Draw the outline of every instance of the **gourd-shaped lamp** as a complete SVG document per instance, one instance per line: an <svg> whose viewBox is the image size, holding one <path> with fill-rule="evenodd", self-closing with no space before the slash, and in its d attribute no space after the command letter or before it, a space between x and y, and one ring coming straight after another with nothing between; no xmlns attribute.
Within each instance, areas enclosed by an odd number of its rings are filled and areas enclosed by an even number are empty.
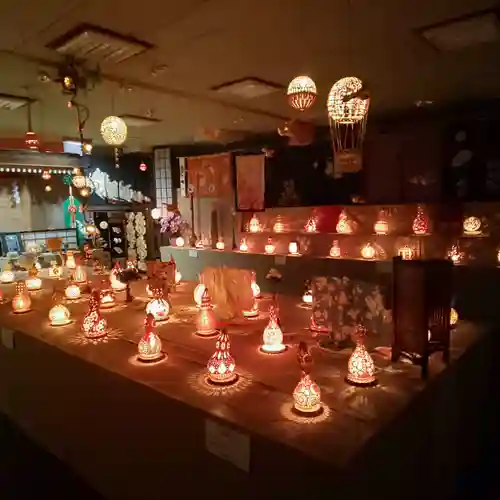
<svg viewBox="0 0 500 500"><path fill-rule="evenodd" d="M362 326L358 326L357 333L356 346L348 361L348 372L345 380L352 385L365 386L375 385L377 382L375 375L375 368L373 360L365 346L366 329Z"/></svg>
<svg viewBox="0 0 500 500"><path fill-rule="evenodd" d="M266 353L280 353L286 350L286 347L283 343L283 334L281 329L278 323L276 310L274 306L270 304L269 309L269 321L263 332L263 343L260 349Z"/></svg>
<svg viewBox="0 0 500 500"><path fill-rule="evenodd" d="M242 238L240 243L239 250L241 252L248 252L248 246L245 238Z"/></svg>
<svg viewBox="0 0 500 500"><path fill-rule="evenodd" d="M278 215L275 222L273 226L273 231L276 233L283 233L285 230L285 226L282 219L281 215Z"/></svg>
<svg viewBox="0 0 500 500"><path fill-rule="evenodd" d="M72 251L67 251L66 256L66 260L65 264L67 268L72 270L76 268L76 263L74 255Z"/></svg>
<svg viewBox="0 0 500 500"><path fill-rule="evenodd" d="M251 286L253 297L257 299L258 298L260 298L261 294L260 288L258 284L256 282L256 274L253 270L251 273Z"/></svg>
<svg viewBox="0 0 500 500"><path fill-rule="evenodd" d="M81 295L81 291L79 286L70 280L65 290L65 295L67 299L71 300L75 300L79 299Z"/></svg>
<svg viewBox="0 0 500 500"><path fill-rule="evenodd" d="M321 392L319 387L311 378L309 374L303 372L300 380L293 392L294 410L298 413L305 416L314 416L322 411L321 396Z"/></svg>
<svg viewBox="0 0 500 500"><path fill-rule="evenodd" d="M115 291L122 291L126 290L127 286L127 284L120 281L118 277L121 272L121 268L119 263L117 262L114 267L110 274L109 279L111 284L111 288Z"/></svg>
<svg viewBox="0 0 500 500"><path fill-rule="evenodd" d="M73 272L73 282L80 284L82 283L86 283L87 281L87 274L85 270L82 265L77 265Z"/></svg>
<svg viewBox="0 0 500 500"><path fill-rule="evenodd" d="M334 240L330 249L329 253L330 257L335 258L340 258L341 256L341 252L338 240Z"/></svg>
<svg viewBox="0 0 500 500"><path fill-rule="evenodd" d="M267 243L265 246L265 253L268 254L273 254L275 251L275 246L273 243L272 238L268 238Z"/></svg>
<svg viewBox="0 0 500 500"><path fill-rule="evenodd" d="M214 384L220 384L225 385L234 383L238 378L235 372L235 361L230 352L230 342L228 334L226 330L223 330L217 339L216 344L216 349L214 353L210 358L207 364L208 377L208 381Z"/></svg>
<svg viewBox="0 0 500 500"><path fill-rule="evenodd" d="M249 232L254 233L260 232L261 230L261 226L259 220L255 214L254 214L250 220L248 226L248 228Z"/></svg>
<svg viewBox="0 0 500 500"><path fill-rule="evenodd" d="M148 313L144 322L145 332L138 345L138 360L144 362L152 362L159 361L165 357L165 355L162 351L162 344L160 338L154 332L154 328L156 324L154 317L151 313Z"/></svg>
<svg viewBox="0 0 500 500"><path fill-rule="evenodd" d="M100 306L101 292L98 290L94 290L91 294L89 301L89 309L84 317L82 325L82 330L86 337L92 339L101 338L107 334L107 323L100 313Z"/></svg>
<svg viewBox="0 0 500 500"><path fill-rule="evenodd" d="M421 206L417 206L417 213L413 222L412 228L415 235L425 235L429 233L429 220L424 210Z"/></svg>
<svg viewBox="0 0 500 500"><path fill-rule="evenodd" d="M216 326L216 319L211 303L207 288L205 288L202 297L202 302L200 307L197 313L196 322L196 334L203 337L208 336L212 336L217 333Z"/></svg>
<svg viewBox="0 0 500 500"><path fill-rule="evenodd" d="M31 299L27 291L26 286L24 281L19 281L16 285L16 293L12 300L12 308L14 313L18 314L25 313L31 311Z"/></svg>
<svg viewBox="0 0 500 500"><path fill-rule="evenodd" d="M336 229L337 233L344 234L351 234L353 231L353 225L349 218L348 217L347 212L343 209L340 214L339 217L336 227Z"/></svg>
<svg viewBox="0 0 500 500"><path fill-rule="evenodd" d="M71 323L71 315L69 310L60 301L58 297L58 293L54 292L52 298L54 305L49 312L49 320L51 326L63 326L67 325Z"/></svg>
<svg viewBox="0 0 500 500"><path fill-rule="evenodd" d="M4 268L3 272L0 276L0 281L5 284L9 284L14 282L15 280L15 276L10 265L10 264L7 263Z"/></svg>
<svg viewBox="0 0 500 500"><path fill-rule="evenodd" d="M146 309L146 313L152 314L156 322L161 322L167 320L170 309L168 301L163 298L163 289L159 286L152 289L154 298L147 304Z"/></svg>
<svg viewBox="0 0 500 500"><path fill-rule="evenodd" d="M40 278L38 276L38 271L35 265L33 264L28 273L29 275L28 279L26 279L26 287L28 291L35 291L40 290L42 286L42 282Z"/></svg>

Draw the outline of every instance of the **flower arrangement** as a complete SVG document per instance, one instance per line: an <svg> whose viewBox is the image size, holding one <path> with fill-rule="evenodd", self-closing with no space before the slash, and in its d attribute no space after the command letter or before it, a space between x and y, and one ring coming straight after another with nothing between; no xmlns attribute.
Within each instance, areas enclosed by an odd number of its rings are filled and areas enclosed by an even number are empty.
<svg viewBox="0 0 500 500"><path fill-rule="evenodd" d="M160 233L169 233L173 236L179 235L188 227L188 223L182 219L180 212L176 211L166 213L166 217L162 217L160 220Z"/></svg>

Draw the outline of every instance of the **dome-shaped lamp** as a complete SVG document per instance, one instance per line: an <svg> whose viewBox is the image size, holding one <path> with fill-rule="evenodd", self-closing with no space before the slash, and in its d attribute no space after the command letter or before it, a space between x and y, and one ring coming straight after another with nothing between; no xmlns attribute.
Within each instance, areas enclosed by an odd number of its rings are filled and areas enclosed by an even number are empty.
<svg viewBox="0 0 500 500"><path fill-rule="evenodd" d="M56 304L50 309L49 314L49 320L51 326L63 326L67 325L71 323L71 317L70 312L67 307L61 304Z"/></svg>
<svg viewBox="0 0 500 500"><path fill-rule="evenodd" d="M168 302L163 298L163 290L160 288L152 288L154 298L148 303L146 309L146 313L152 314L156 322L159 322L167 320L170 309Z"/></svg>
<svg viewBox="0 0 500 500"><path fill-rule="evenodd" d="M65 295L67 299L71 300L75 300L79 299L81 295L81 291L79 286L74 283L70 282L66 288L65 291Z"/></svg>
<svg viewBox="0 0 500 500"><path fill-rule="evenodd" d="M183 237L177 237L175 241L176 246L179 247L183 247L185 243L185 241Z"/></svg>
<svg viewBox="0 0 500 500"><path fill-rule="evenodd" d="M165 358L165 355L162 351L162 344L160 338L155 334L154 329L156 322L152 314L148 313L144 323L145 328L145 332L138 345L138 354L137 359L142 362L156 362Z"/></svg>
<svg viewBox="0 0 500 500"><path fill-rule="evenodd" d="M40 290L42 286L42 282L40 278L38 278L38 270L34 264L29 271L29 275L28 279L25 280L26 288L29 291L35 291Z"/></svg>
<svg viewBox="0 0 500 500"><path fill-rule="evenodd" d="M362 120L368 112L369 103L369 99L363 99L355 95L363 89L363 84L361 80L355 77L345 77L336 82L332 87L329 93L327 103L328 114L333 121L340 124L353 124Z"/></svg>
<svg viewBox="0 0 500 500"><path fill-rule="evenodd" d="M216 350L209 360L207 364L208 378L208 382L219 385L229 385L235 383L238 377L235 371L235 361L230 352L230 343L227 331L223 331L217 339L216 346Z"/></svg>
<svg viewBox="0 0 500 500"><path fill-rule="evenodd" d="M102 121L100 129L101 135L105 143L109 145L117 147L122 145L126 141L127 137L127 126L125 122L122 118L115 116L108 116Z"/></svg>
<svg viewBox="0 0 500 500"><path fill-rule="evenodd" d="M317 97L317 90L314 81L308 76L301 75L296 77L289 83L287 91L288 101L290 106L300 111L304 111L312 107Z"/></svg>
<svg viewBox="0 0 500 500"><path fill-rule="evenodd" d="M312 380L309 374L303 372L300 380L293 392L293 398L294 402L293 411L302 416L311 417L316 416L322 413L323 409L321 401L321 392L318 385Z"/></svg>
<svg viewBox="0 0 500 500"><path fill-rule="evenodd" d="M276 246L273 244L272 238L268 238L267 243L265 246L265 253L268 254L274 254Z"/></svg>

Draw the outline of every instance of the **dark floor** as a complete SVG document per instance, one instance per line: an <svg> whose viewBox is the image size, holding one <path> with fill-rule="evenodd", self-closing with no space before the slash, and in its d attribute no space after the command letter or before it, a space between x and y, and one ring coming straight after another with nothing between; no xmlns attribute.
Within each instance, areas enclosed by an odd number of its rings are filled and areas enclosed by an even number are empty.
<svg viewBox="0 0 500 500"><path fill-rule="evenodd" d="M105 500L88 486L69 468L53 456L43 450L26 437L21 431L2 415L0 413L0 500L32 500L37 499L66 500Z"/></svg>

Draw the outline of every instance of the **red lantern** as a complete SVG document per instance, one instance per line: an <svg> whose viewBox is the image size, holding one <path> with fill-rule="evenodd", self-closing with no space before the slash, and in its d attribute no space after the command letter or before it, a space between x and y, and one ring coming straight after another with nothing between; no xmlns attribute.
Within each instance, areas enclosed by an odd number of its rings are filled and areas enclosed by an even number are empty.
<svg viewBox="0 0 500 500"><path fill-rule="evenodd" d="M145 171L147 170L147 165L143 162L142 161L139 167L140 170L144 172Z"/></svg>

